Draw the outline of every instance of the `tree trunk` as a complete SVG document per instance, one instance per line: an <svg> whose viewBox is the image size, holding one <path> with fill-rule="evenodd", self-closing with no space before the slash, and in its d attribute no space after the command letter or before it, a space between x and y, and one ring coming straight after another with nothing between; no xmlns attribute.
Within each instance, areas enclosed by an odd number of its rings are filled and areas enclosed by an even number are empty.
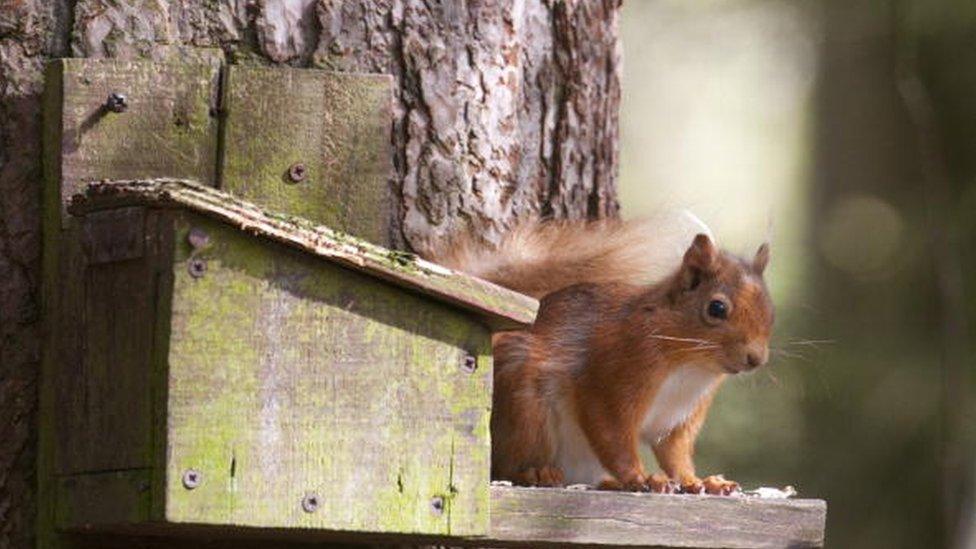
<svg viewBox="0 0 976 549"><path fill-rule="evenodd" d="M395 84L392 141L395 159L390 191L398 198L398 245L421 250L432 240L465 228L493 239L519 216L594 218L615 215L620 53L616 29L620 0L555 0L444 2L377 0L326 0L208 1L0 0L0 441L0 547L27 547L33 535L36 392L40 350L40 95L44 61L58 56L160 58L175 46L220 47L231 62L262 63L393 74Z"/></svg>

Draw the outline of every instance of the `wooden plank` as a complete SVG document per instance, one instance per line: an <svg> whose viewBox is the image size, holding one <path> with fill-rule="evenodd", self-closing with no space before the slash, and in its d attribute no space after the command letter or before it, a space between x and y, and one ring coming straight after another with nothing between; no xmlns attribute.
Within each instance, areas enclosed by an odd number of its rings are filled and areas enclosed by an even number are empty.
<svg viewBox="0 0 976 549"><path fill-rule="evenodd" d="M218 50L174 48L172 57L162 62L92 59L60 59L48 64L44 97L44 163L43 290L45 335L40 390L38 464L38 545L44 547L64 546L54 529L58 492L58 474L90 469L100 471L115 464L143 463L147 447L129 448L123 444L146 438L125 426L118 434L114 428L135 423L145 410L138 407L129 412L111 411L86 398L113 392L108 378L93 387L87 374L102 367L121 369L104 361L134 342L145 343L141 331L131 343L120 340L92 348L85 339L91 332L84 322L91 309L87 294L88 259L105 264L118 260L136 260L143 252L133 234L115 235L116 242L91 248L92 239L83 240L79 221L63 214L67 199L91 179L181 174L208 184L215 184L217 141L216 103L222 53ZM119 326L102 325L93 329L106 338L131 336L132 318L117 319ZM127 112L115 114L104 107L111 92L126 94ZM124 392L134 387L125 383L115 388L123 406L136 395ZM104 292L112 281L100 280L94 282ZM117 433L124 446L112 446ZM102 426L90 433L76 429ZM99 365L87 362L96 357Z"/></svg>
<svg viewBox="0 0 976 549"><path fill-rule="evenodd" d="M57 498L56 525L58 529L91 529L110 525L114 527L121 525L143 523L149 519L150 503L150 471L145 469L139 469L58 477Z"/></svg>
<svg viewBox="0 0 976 549"><path fill-rule="evenodd" d="M283 243L303 251L476 313L496 329L524 327L533 321L538 304L536 300L476 278L428 262L408 253L390 250L303 219L269 212L258 206L225 193L186 180L159 179L134 181L114 181L89 185L86 194L75 196L70 209L79 214L94 210L131 205L177 205L225 222L251 233Z"/></svg>
<svg viewBox="0 0 976 549"><path fill-rule="evenodd" d="M488 524L489 418L491 373L490 332L473 318L457 310L270 241L256 238L211 218L188 214L177 223L169 355L164 519L170 522L280 528L320 528L350 531L469 535L486 533ZM205 247L193 248L187 241L191 229L207 234ZM199 485L188 489L182 480L191 469L198 475ZM477 370L465 372L464 357L476 356ZM306 499L315 496L311 511Z"/></svg>
<svg viewBox="0 0 976 549"><path fill-rule="evenodd" d="M156 289L155 265L150 254L132 258L132 235L137 233L140 255L143 247L144 212L137 207L87 216L81 223L82 247L88 254L84 266L76 266L63 281L64 286L82 286L79 298L65 299L64 320L78 325L80 340L72 345L75 356L64 356L59 380L58 427L60 447L58 474L69 474L150 467L152 452L152 430L151 381ZM117 261L107 262L109 251L120 254ZM78 309L67 309L73 302Z"/></svg>
<svg viewBox="0 0 976 549"><path fill-rule="evenodd" d="M229 66L225 82L221 189L275 212L302 217L343 231L373 243L388 246L395 241L390 233L392 225L391 161L392 79L390 75L340 73L309 69ZM295 181L288 169L298 164L302 165L301 181Z"/></svg>
<svg viewBox="0 0 976 549"><path fill-rule="evenodd" d="M377 535L321 530L285 530L149 523L136 528L113 527L112 531L129 535L167 536L168 541L199 539L221 540L213 547L235 547L249 542L259 547L262 542L283 548L301 547L308 543L347 542L393 545L445 545L455 547L647 547L798 548L823 546L826 504L819 500L777 500L704 496L673 496L551 489L510 488L493 486L491 490L491 532L489 536L455 537L420 535ZM110 545L111 537L101 537L98 547ZM115 537L117 541L134 542L132 537Z"/></svg>
<svg viewBox="0 0 976 549"><path fill-rule="evenodd" d="M599 547L668 547L795 548L823 546L826 506L822 500L780 500L702 496L671 496L557 489L530 489L493 486L491 490L491 530L488 536L449 537L433 535L379 535L323 530L292 530L150 523L127 529L124 522L100 530L139 535L170 536L174 539L219 538L231 546L246 540L272 542L278 547L291 547L290 543L339 541L369 543L404 544L435 544L455 546L528 547L572 546ZM138 486L129 482L130 494L120 495L123 499L132 497ZM92 484L97 493L104 493L104 487Z"/></svg>
<svg viewBox="0 0 976 549"><path fill-rule="evenodd" d="M60 195L64 204L88 182L93 180L144 177L186 177L209 183L214 182L217 162L218 121L216 115L221 56L218 50L203 50L193 62L182 58L163 62L95 59L60 59L52 61L52 71L60 74L51 83L61 87L60 132L58 143L48 143L49 148L60 146ZM125 96L126 112L113 112L105 107L111 93L120 93Z"/></svg>
<svg viewBox="0 0 976 549"><path fill-rule="evenodd" d="M141 258L144 253L145 244L144 225L144 208L132 207L100 212L85 217L82 225L81 244L90 265L114 262Z"/></svg>
<svg viewBox="0 0 976 549"><path fill-rule="evenodd" d="M492 487L491 533L485 544L540 546L548 545L689 547L756 548L784 548L819 547L823 545L827 503L820 500L780 500L739 497L640 494L556 489L536 489Z"/></svg>

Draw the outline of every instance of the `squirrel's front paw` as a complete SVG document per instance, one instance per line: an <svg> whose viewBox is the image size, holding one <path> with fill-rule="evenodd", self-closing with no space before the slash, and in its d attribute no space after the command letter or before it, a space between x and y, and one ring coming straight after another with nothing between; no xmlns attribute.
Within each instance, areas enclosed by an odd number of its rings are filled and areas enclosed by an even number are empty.
<svg viewBox="0 0 976 549"><path fill-rule="evenodd" d="M601 482L598 489L603 490L622 491L645 492L650 492L664 494L669 494L678 493L679 486L664 475L658 474L653 475L635 477L626 482L622 482L616 479L607 479Z"/></svg>
<svg viewBox="0 0 976 549"><path fill-rule="evenodd" d="M673 481L665 475L661 474L653 474L645 478L645 484L650 492L665 494L673 494L678 493L680 488L677 483Z"/></svg>
<svg viewBox="0 0 976 549"><path fill-rule="evenodd" d="M691 494L732 495L740 491L740 485L736 482L730 480L726 480L722 475L713 475L699 480L696 476L681 483L681 493Z"/></svg>
<svg viewBox="0 0 976 549"><path fill-rule="evenodd" d="M548 465L537 468L532 467L523 469L515 480L515 484L526 486L553 487L560 487L564 485L564 474L560 468Z"/></svg>

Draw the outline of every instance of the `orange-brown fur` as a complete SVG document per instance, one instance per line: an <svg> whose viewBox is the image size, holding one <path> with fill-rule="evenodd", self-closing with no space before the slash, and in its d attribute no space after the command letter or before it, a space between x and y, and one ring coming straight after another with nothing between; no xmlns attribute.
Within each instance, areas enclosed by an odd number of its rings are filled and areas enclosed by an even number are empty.
<svg viewBox="0 0 976 549"><path fill-rule="evenodd" d="M590 451L606 474L601 486L610 489L672 491L676 485L689 492L728 493L738 485L719 476L699 479L692 461L694 442L715 392L725 377L765 363L774 312L761 274L768 260L768 248L764 245L750 263L718 250L707 236L699 234L687 250L679 267L662 281L651 285L627 283L626 277L635 275L631 264L619 272L603 259L617 257L619 248L611 242L605 255L599 252L600 243L590 238L584 242L587 260L569 270L545 263L545 270L507 265L494 280L515 289L537 288L537 296L556 285L562 288L543 296L536 321L529 330L495 335L495 382L492 424L492 477L529 485L562 485L570 471L564 471L558 459L566 460L567 433L581 432ZM647 475L637 450L647 416L669 380L691 368L704 384L692 410L666 432L645 437L665 474ZM705 313L710 301L723 299L731 308L727 319L719 321ZM654 412L669 421L675 421L668 410ZM540 239L551 243L560 239L550 234ZM561 244L572 248L571 235ZM682 396L685 389L669 389ZM626 238L626 245L639 245ZM625 229L616 234L633 234Z"/></svg>
<svg viewBox="0 0 976 549"><path fill-rule="evenodd" d="M500 242L489 247L475 235L466 234L459 236L439 250L423 254L435 258L438 263L496 283L532 297L540 298L553 291L579 283L644 283L660 279L671 269L675 251L659 249L708 228L690 214L670 215L660 213L655 216L640 220L626 222L616 219L592 221L529 221L518 224L503 236Z"/></svg>

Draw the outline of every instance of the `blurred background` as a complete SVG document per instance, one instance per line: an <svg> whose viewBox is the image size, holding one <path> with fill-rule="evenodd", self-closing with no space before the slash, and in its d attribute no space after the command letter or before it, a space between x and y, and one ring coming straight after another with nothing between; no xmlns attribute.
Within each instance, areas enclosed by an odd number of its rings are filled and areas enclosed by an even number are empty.
<svg viewBox="0 0 976 549"><path fill-rule="evenodd" d="M795 485L802 496L828 499L827 547L976 547L973 505L973 390L976 226L976 3L971 0L633 0L625 3L622 30L625 56L620 197L625 218L663 207L688 207L709 223L724 246L746 255L768 237L774 245L770 281L779 312L771 366L731 382L721 391L700 440L697 460L702 473L723 472L749 487Z"/></svg>

